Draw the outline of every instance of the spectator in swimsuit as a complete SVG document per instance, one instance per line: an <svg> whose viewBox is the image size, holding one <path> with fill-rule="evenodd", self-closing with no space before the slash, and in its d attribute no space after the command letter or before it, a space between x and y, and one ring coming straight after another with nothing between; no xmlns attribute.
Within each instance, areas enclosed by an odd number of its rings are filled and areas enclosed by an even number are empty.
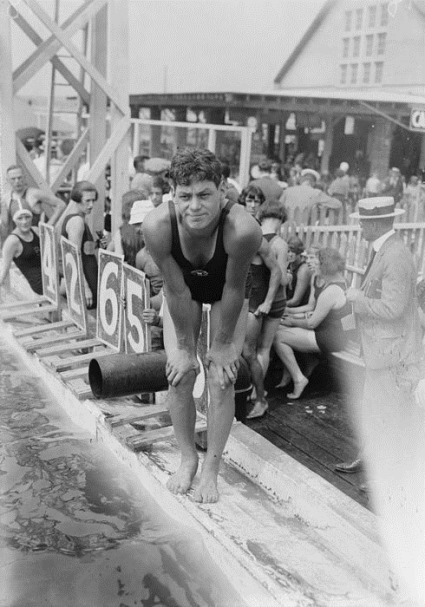
<svg viewBox="0 0 425 607"><path fill-rule="evenodd" d="M277 200L263 203L258 214L263 236L261 245L251 264L252 286L249 308L247 331L243 351L243 355L250 368L252 381L255 390L254 405L246 418L251 419L263 416L268 408L268 403L265 397L264 380L269 364L271 346L285 308L285 288L287 280L287 245L278 234L282 224L286 217L285 210ZM254 205L248 205L247 209L253 216L257 213Z"/></svg>
<svg viewBox="0 0 425 607"><path fill-rule="evenodd" d="M208 446L199 483L194 490L193 499L199 502L214 502L218 500L217 478L222 454L228 438L235 411L234 383L237 377L240 357L245 335L249 293L247 279L251 261L261 244L261 228L238 204L226 203L220 161L208 150L186 148L178 151L172 160L170 170L173 200L154 209L144 220L143 231L147 247L164 278L164 342L167 358L166 373L169 384L169 397L172 420L181 455L180 467L166 484L173 493L187 493L199 466L194 434L196 412L192 393L196 377L199 370L196 349L200 328L203 302L211 304L210 347L206 357L210 402L208 410Z"/></svg>
<svg viewBox="0 0 425 607"><path fill-rule="evenodd" d="M37 227L40 221L45 221L50 225L54 225L62 214L66 206L64 201L50 193L38 188L26 186L25 179L22 168L18 165L12 165L7 170L7 180L10 187L10 193L3 198L1 208L1 228L2 236L5 237L12 232L15 226L12 219L17 210L24 208L30 211L32 215L32 226Z"/></svg>
<svg viewBox="0 0 425 607"><path fill-rule="evenodd" d="M94 238L86 220L91 212L98 197L96 187L91 183L87 181L76 182L70 194L70 201L67 208L66 215L61 226L61 234L80 248L81 252L84 280L86 305L88 309L93 309L97 307L97 294L98 268Z"/></svg>
<svg viewBox="0 0 425 607"><path fill-rule="evenodd" d="M291 308L305 305L309 302L310 290L311 272L306 262L305 256L303 255L305 248L301 239L295 236L288 238L288 271L289 275L288 278L289 282L286 289L287 295L287 300L286 304L287 308Z"/></svg>
<svg viewBox="0 0 425 607"><path fill-rule="evenodd" d="M346 344L346 336L340 320L351 313L351 307L347 302L345 294L346 286L344 275L345 264L337 249L323 248L318 251L318 273L322 280L322 284L315 289L315 295L316 302L314 310L310 313L306 312L303 319L294 314L284 318L277 332L274 344L276 352L291 376L294 386L294 391L287 396L292 399L298 399L309 382L308 378L302 373L293 351L320 354L342 350Z"/></svg>
<svg viewBox="0 0 425 607"><path fill-rule="evenodd" d="M25 277L34 292L39 295L43 294L42 283L40 245L39 237L32 227L32 213L27 209L21 209L14 212L13 219L16 227L10 235L5 240L2 251L2 264L0 274L0 286L3 284L9 272L12 260Z"/></svg>

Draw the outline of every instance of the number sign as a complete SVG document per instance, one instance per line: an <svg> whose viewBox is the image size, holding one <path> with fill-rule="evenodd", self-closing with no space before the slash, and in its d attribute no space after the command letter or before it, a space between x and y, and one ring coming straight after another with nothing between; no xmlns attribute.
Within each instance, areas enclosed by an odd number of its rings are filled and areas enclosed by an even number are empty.
<svg viewBox="0 0 425 607"><path fill-rule="evenodd" d="M97 318L96 327L97 331L96 335L99 340L120 352L121 344L122 310L121 289L123 273L123 256L100 249L98 258L99 266Z"/></svg>
<svg viewBox="0 0 425 607"><path fill-rule="evenodd" d="M128 353L142 353L150 350L151 345L150 326L143 322L142 311L150 306L149 287L144 273L126 264L123 264L124 278L124 294L126 303L125 316L125 351Z"/></svg>
<svg viewBox="0 0 425 607"><path fill-rule="evenodd" d="M58 307L60 302L59 291L58 262L58 253L55 234L53 226L41 222L39 225L39 231L41 254L41 265L43 292L43 296Z"/></svg>
<svg viewBox="0 0 425 607"><path fill-rule="evenodd" d="M84 281L80 250L77 245L62 236L61 241L63 268L67 296L68 312L72 321L80 328L87 333L87 320L86 305L84 293Z"/></svg>

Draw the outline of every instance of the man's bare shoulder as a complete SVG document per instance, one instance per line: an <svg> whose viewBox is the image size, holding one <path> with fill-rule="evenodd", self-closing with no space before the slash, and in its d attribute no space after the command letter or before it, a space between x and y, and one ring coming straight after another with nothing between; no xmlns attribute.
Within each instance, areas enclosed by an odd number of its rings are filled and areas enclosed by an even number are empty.
<svg viewBox="0 0 425 607"><path fill-rule="evenodd" d="M239 252L242 248L247 247L250 249L258 250L261 244L262 236L261 229L257 221L240 205L236 204L231 209L228 215L228 220L226 223L224 233L225 247L228 253L231 254L236 251Z"/></svg>
<svg viewBox="0 0 425 607"><path fill-rule="evenodd" d="M143 223L143 232L149 251L153 251L161 249L168 248L171 242L171 226L169 209L168 204L163 203L149 212Z"/></svg>

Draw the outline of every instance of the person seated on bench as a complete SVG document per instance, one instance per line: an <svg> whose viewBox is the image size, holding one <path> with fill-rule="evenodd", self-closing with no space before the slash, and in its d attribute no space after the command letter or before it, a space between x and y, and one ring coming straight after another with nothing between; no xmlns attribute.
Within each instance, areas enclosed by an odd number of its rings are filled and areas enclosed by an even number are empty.
<svg viewBox="0 0 425 607"><path fill-rule="evenodd" d="M294 391L287 396L292 399L298 399L309 382L308 377L302 373L293 351L318 354L324 354L341 350L345 347L347 339L340 320L351 313L351 307L347 302L345 294L346 286L344 275L345 263L338 251L331 248L321 248L318 253L318 274L324 283L316 289L316 303L313 311L304 313L304 318L297 318L295 314L284 316L282 320L274 341L275 351L287 369L294 384ZM310 368L310 374L315 368ZM316 358L315 366L319 363Z"/></svg>
<svg viewBox="0 0 425 607"><path fill-rule="evenodd" d="M286 308L292 308L305 305L309 302L310 290L310 285L312 273L307 264L304 253L305 249L304 245L301 239L296 236L293 236L288 239L288 277L289 281L286 288L287 297Z"/></svg>

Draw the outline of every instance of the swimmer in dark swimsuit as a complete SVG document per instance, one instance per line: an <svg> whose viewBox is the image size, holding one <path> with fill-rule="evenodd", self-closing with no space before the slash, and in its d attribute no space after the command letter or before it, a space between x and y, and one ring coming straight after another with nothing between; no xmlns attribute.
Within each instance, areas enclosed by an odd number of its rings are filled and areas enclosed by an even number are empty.
<svg viewBox="0 0 425 607"><path fill-rule="evenodd" d="M196 412L192 393L199 366L196 354L196 346L201 324L202 303L211 303L211 344L207 356L210 401L208 413L208 447L199 483L194 492L194 500L200 502L214 502L218 500L217 479L221 458L230 430L234 415L234 388L245 334L248 305L245 289L250 263L261 243L261 230L257 222L239 205L227 205L222 181L221 164L210 151L197 149L183 149L174 156L170 170L174 207L162 203L144 219L143 231L147 247L163 276L165 297L164 316L164 343L167 356L166 374L168 379L172 418L176 436L181 452L180 469L169 479L168 488L175 493L187 493L199 466L194 437Z"/></svg>

